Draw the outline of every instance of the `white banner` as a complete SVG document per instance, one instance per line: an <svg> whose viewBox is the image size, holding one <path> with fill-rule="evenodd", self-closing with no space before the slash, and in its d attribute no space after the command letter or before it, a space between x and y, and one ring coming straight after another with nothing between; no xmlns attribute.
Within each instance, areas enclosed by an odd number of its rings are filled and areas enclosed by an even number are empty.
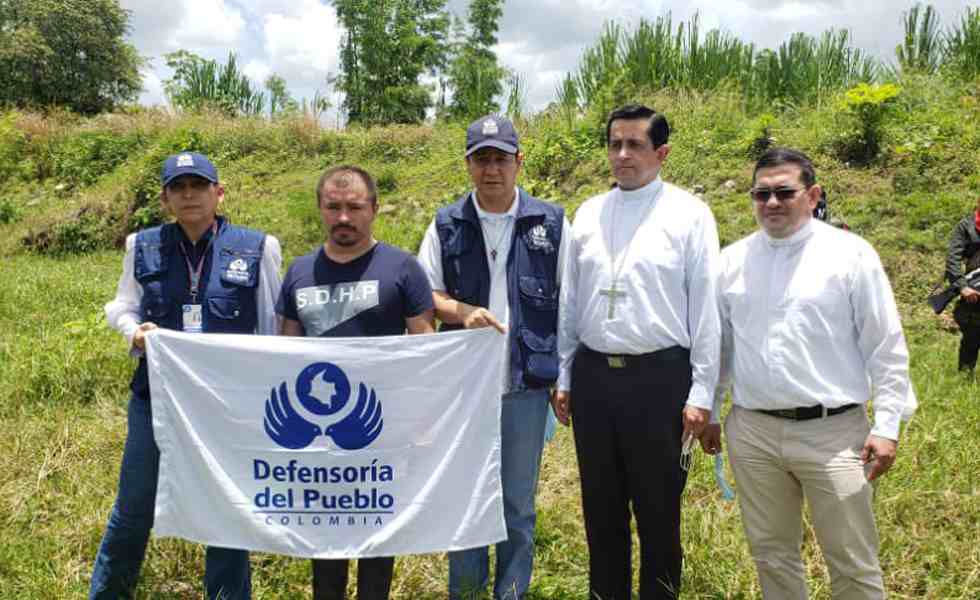
<svg viewBox="0 0 980 600"><path fill-rule="evenodd" d="M218 546L248 549L302 557L326 558L390 556L462 549L492 544L506 538L500 483L500 399L506 338L490 328L430 335L354 338L308 338L199 334L157 330L147 340L154 434L161 453L154 534Z"/></svg>

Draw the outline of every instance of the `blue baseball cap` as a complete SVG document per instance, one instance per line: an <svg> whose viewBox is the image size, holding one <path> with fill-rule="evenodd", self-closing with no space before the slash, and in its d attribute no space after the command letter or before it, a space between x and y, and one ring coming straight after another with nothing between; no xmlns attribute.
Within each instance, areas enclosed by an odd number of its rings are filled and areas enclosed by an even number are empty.
<svg viewBox="0 0 980 600"><path fill-rule="evenodd" d="M185 152L169 156L165 161L161 171L161 184L165 186L178 177L186 175L192 175L204 178L213 183L218 183L218 175L216 169L209 159L202 154L194 152Z"/></svg>
<svg viewBox="0 0 980 600"><path fill-rule="evenodd" d="M510 154L517 154L519 150L518 136L512 122L507 118L497 115L488 115L478 119L470 124L467 129L465 157L469 156L481 148L492 147Z"/></svg>

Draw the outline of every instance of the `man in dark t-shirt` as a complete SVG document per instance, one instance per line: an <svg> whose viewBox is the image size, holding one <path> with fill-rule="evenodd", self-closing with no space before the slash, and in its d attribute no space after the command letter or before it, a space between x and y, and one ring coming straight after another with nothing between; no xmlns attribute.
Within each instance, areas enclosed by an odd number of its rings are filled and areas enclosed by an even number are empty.
<svg viewBox="0 0 980 600"><path fill-rule="evenodd" d="M317 203L327 234L325 244L310 253L297 259L289 266L275 311L282 316L281 334L290 336L347 337L434 333L432 292L427 278L414 256L392 246L376 241L372 234L372 224L378 212L376 186L371 175L359 167L345 165L329 169L321 176L316 189ZM392 578L394 557L360 559L358 570L358 600L387 600ZM312 564L314 600L344 600L348 577L348 560L314 560Z"/></svg>

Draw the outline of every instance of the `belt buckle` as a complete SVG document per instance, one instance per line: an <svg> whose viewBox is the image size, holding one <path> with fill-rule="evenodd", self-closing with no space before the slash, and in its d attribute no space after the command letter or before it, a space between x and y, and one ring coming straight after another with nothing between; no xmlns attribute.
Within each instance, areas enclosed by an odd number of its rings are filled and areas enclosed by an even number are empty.
<svg viewBox="0 0 980 600"><path fill-rule="evenodd" d="M607 355L607 363L610 368L618 369L626 367L626 360L624 356L620 355Z"/></svg>

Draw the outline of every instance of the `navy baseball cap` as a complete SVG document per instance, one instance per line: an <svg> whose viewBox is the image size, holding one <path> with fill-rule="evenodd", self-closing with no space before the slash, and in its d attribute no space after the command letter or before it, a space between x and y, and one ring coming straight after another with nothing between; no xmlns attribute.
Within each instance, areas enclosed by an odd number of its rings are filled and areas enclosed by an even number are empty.
<svg viewBox="0 0 980 600"><path fill-rule="evenodd" d="M209 159L202 154L194 152L184 152L167 157L161 171L161 184L165 186L178 177L186 175L192 175L204 178L213 183L218 183L218 175L216 169Z"/></svg>
<svg viewBox="0 0 980 600"><path fill-rule="evenodd" d="M510 154L517 154L519 150L518 136L512 122L506 118L498 115L487 115L471 123L467 128L466 145L466 158L481 148L490 147L495 148Z"/></svg>

